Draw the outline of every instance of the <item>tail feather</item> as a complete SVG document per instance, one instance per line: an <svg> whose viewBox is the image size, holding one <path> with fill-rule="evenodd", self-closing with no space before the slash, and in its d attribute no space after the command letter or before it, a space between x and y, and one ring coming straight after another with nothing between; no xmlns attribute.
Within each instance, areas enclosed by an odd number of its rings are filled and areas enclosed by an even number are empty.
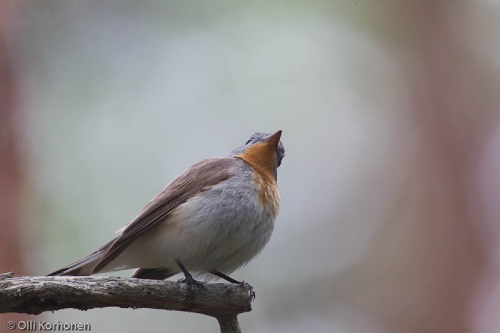
<svg viewBox="0 0 500 333"><path fill-rule="evenodd" d="M92 275L92 271L95 265L96 265L116 239L116 238L111 241L89 255L73 263L51 273L47 276L85 276Z"/></svg>

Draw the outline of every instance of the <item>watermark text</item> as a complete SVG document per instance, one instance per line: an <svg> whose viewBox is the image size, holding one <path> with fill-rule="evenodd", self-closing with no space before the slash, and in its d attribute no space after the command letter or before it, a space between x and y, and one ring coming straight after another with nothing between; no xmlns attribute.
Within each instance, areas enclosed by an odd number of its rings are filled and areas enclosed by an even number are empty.
<svg viewBox="0 0 500 333"><path fill-rule="evenodd" d="M90 323L66 322L61 322L59 321L55 322L28 320L24 321L20 321L16 322L12 321L7 321L6 326L8 330L31 331L51 331L91 331L91 327Z"/></svg>

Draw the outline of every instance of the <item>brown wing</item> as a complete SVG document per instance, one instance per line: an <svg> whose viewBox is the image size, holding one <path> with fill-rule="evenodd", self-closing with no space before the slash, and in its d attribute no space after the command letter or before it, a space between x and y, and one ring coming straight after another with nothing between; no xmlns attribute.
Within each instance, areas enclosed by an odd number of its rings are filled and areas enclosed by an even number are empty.
<svg viewBox="0 0 500 333"><path fill-rule="evenodd" d="M114 242L93 269L92 273L97 273L114 259L135 239L144 232L159 222L164 220L172 210L206 188L222 182L230 177L229 168L237 163L240 160L233 157L225 157L223 158L215 158L204 160L192 166L166 186L164 190L152 199L151 201L125 229L119 237Z"/></svg>

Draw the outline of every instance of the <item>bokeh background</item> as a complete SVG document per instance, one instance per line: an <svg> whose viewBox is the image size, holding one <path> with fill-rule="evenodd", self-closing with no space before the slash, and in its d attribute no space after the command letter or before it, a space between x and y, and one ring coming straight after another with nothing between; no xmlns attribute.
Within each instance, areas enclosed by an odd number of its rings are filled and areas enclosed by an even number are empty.
<svg viewBox="0 0 500 333"><path fill-rule="evenodd" d="M110 1L0 0L0 271L41 276L82 257L115 236L114 231L130 221L142 207L176 175L201 158L223 155L245 142L253 132L283 130L282 140L288 152L278 173L282 204L272 239L262 254L232 277L250 282L258 293L251 312L238 317L244 332L310 332L397 333L420 332L487 333L500 331L500 111L500 0L453 0L261 1ZM86 311L66 310L30 318L68 322L90 322L93 332L219 332L216 320L201 315L149 310L110 309ZM27 316L1 315L0 332L8 319L22 320Z"/></svg>

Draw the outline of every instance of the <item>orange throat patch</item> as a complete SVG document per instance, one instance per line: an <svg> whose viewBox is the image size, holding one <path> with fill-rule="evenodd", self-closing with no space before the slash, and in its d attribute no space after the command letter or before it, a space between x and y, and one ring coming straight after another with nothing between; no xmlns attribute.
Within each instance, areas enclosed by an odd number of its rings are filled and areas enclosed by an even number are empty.
<svg viewBox="0 0 500 333"><path fill-rule="evenodd" d="M265 213L269 215L274 219L276 219L278 212L280 204L280 197L278 189L273 177L272 182L268 181L265 177L263 177L257 172L255 172L254 176L254 180L257 189L259 202L262 206Z"/></svg>
<svg viewBox="0 0 500 333"><path fill-rule="evenodd" d="M280 196L274 176L274 166L276 159L276 152L274 146L267 142L262 142L250 147L242 153L235 156L250 164L254 171L254 181L257 189L259 201L267 215L271 215L274 220L276 218L280 204Z"/></svg>

